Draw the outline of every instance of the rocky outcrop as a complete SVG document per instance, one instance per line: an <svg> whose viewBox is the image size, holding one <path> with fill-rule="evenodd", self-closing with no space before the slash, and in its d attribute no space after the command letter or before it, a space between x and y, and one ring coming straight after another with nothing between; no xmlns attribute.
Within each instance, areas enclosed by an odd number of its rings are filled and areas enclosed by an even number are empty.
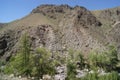
<svg viewBox="0 0 120 80"><path fill-rule="evenodd" d="M97 20L95 16L91 15L93 14L85 8L83 7L76 6L74 9L73 14L74 17L75 15L74 20L75 18L74 22L75 20L75 25L79 24L83 26L100 26L103 24L101 22Z"/></svg>
<svg viewBox="0 0 120 80"><path fill-rule="evenodd" d="M36 7L38 8L32 9L34 10L30 13L43 13L44 15L48 15L50 13L63 13L68 12L66 11L71 9L73 8L67 5L62 5L58 6L52 5L42 5L40 6Z"/></svg>
<svg viewBox="0 0 120 80"><path fill-rule="evenodd" d="M0 55L3 56L6 50L7 46L7 42L5 38L3 37L1 37L0 41L1 39L0 43L0 47L1 51L0 49Z"/></svg>
<svg viewBox="0 0 120 80"><path fill-rule="evenodd" d="M36 7L38 8L33 9L32 13L31 11L32 14L36 13L40 13L51 18L56 19L59 14L64 14L71 10L73 8L67 5L62 5L58 6L52 5L42 5L40 6Z"/></svg>
<svg viewBox="0 0 120 80"><path fill-rule="evenodd" d="M17 49L15 47L13 50L13 48L16 44L19 38L20 34L16 31L11 30L7 30L5 31L1 34L0 35L0 57L2 57L2 59L7 60L5 61L9 60L9 59L13 52L14 53L15 53Z"/></svg>
<svg viewBox="0 0 120 80"><path fill-rule="evenodd" d="M34 28L31 28L28 32L30 33L31 43L32 41L32 46L34 49L38 47L45 47L49 49L50 50L54 50L55 44L55 34L53 29L51 25L40 25Z"/></svg>

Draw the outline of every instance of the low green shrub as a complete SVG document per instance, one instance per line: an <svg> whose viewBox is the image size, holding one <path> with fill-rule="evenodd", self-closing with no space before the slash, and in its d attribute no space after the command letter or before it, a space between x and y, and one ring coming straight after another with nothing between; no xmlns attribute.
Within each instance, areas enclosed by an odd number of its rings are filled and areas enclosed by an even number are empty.
<svg viewBox="0 0 120 80"><path fill-rule="evenodd" d="M90 73L86 75L86 76L76 80L120 80L120 75L119 77L118 73L113 71L114 72L108 73L110 74L100 75L96 73Z"/></svg>

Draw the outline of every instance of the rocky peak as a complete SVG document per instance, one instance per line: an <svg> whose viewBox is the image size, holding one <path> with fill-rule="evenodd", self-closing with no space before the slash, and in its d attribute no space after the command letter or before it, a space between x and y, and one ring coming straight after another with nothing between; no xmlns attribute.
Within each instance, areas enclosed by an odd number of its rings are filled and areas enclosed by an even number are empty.
<svg viewBox="0 0 120 80"><path fill-rule="evenodd" d="M64 13L68 11L69 10L82 10L86 11L87 9L85 7L79 6L72 7L66 4L58 5L52 5L48 4L50 5L46 4L48 5L41 5L34 9L33 9L31 13L47 13L45 14L50 13L56 13L54 12L60 13Z"/></svg>
<svg viewBox="0 0 120 80"><path fill-rule="evenodd" d="M77 10L86 10L84 11L88 10L84 7L82 6L77 6L79 5L76 6L72 9Z"/></svg>
<svg viewBox="0 0 120 80"><path fill-rule="evenodd" d="M74 20L75 18L74 22L75 20L75 24L79 24L83 26L88 26L86 25L93 26L100 26L103 24L98 20L97 19L90 11L83 7L75 6L77 7L74 7L73 15L75 16Z"/></svg>
<svg viewBox="0 0 120 80"><path fill-rule="evenodd" d="M78 22L82 25L86 25L84 24L88 25L101 26L102 25L90 11L83 7L79 6L71 7L68 5L57 5L59 6L53 5L42 5L40 6L39 6L32 11L33 15L35 13L42 13L42 14L47 16L51 18L55 18L54 19L58 18L60 12L60 14L68 13L65 15L68 16L67 14L72 14L73 15L72 18L76 19L72 21L77 22L76 24L78 24Z"/></svg>
<svg viewBox="0 0 120 80"><path fill-rule="evenodd" d="M38 8L33 9L32 13L42 13L45 14L58 12L56 13L65 13L67 9L68 10L72 9L70 6L66 5L58 5L60 6L52 5L42 5L40 6L36 7Z"/></svg>

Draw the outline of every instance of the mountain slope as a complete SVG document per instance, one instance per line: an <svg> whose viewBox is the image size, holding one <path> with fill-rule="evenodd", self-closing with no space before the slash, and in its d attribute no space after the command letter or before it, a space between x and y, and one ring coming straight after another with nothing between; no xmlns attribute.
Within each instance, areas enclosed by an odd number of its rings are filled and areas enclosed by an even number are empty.
<svg viewBox="0 0 120 80"><path fill-rule="evenodd" d="M120 47L119 49L120 44L118 44L120 42L119 37L120 37L119 33L120 31L119 26L120 24L117 22L119 22L120 14L119 16L120 8L116 8L98 11L90 11L83 7L78 6L72 7L71 7L67 5L58 5L60 6L54 5L41 5L36 8L27 16L19 20L14 21L4 26L0 31L0 56L3 60L3 58L7 60L11 57L10 56L14 54L18 51L19 47L20 39L23 34L27 32L29 34L31 42L31 46L34 51L37 47L39 47L43 46L47 48L52 52L57 52L65 54L69 49L72 49L79 50L85 54L87 54L91 51L93 50L97 50L99 52L106 50L109 44L111 44L116 43L117 45L114 46L118 47L118 51L120 51ZM4 48L3 46L4 44Z"/></svg>

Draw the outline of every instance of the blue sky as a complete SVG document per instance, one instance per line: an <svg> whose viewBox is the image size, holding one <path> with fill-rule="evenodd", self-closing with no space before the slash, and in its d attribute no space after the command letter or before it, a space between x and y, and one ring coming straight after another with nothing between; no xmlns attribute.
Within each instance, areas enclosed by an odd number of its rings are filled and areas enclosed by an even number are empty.
<svg viewBox="0 0 120 80"><path fill-rule="evenodd" d="M115 7L120 6L120 0L0 0L0 22L9 22L14 20L19 19L25 16L31 12L32 10L33 9L37 7L38 5L43 4L54 4L58 5L63 4L67 4L71 6L80 5L78 6L83 6L90 10L98 10L102 9L111 8Z"/></svg>

